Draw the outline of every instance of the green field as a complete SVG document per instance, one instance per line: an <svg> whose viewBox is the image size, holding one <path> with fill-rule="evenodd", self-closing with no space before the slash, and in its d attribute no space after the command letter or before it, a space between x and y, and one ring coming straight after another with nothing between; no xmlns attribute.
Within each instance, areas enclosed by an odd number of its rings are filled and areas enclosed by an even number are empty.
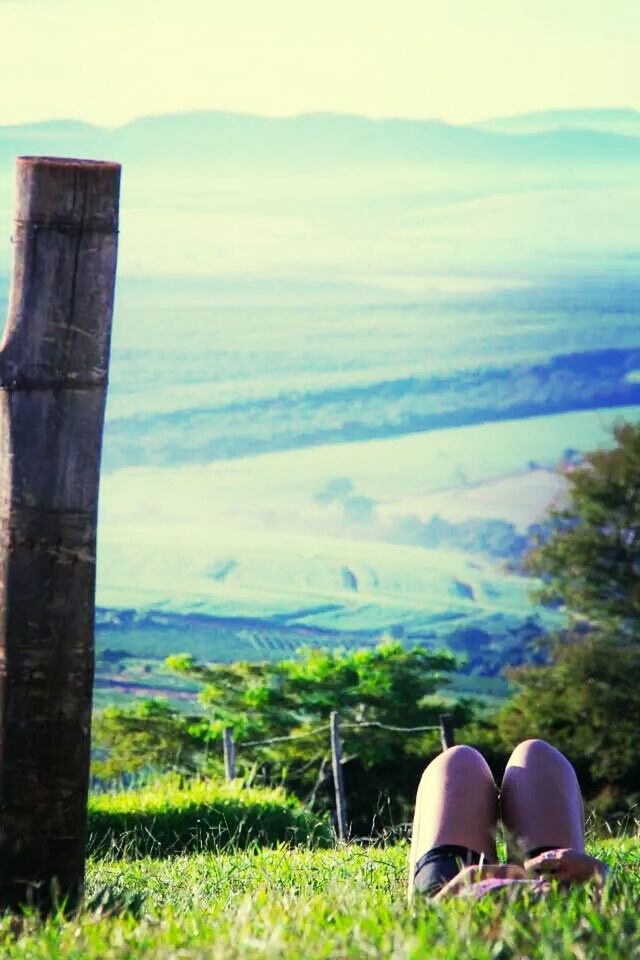
<svg viewBox="0 0 640 960"><path fill-rule="evenodd" d="M640 841L629 839L595 843L590 848L616 868L618 879L600 897L586 888L551 894L539 901L496 899L471 903L459 900L442 905L417 904L408 908L405 899L406 846L364 848L356 846L327 851L277 849L185 856L161 860L116 861L96 860L88 864L87 907L77 917L40 922L34 918L0 920L0 951L3 958L65 958L69 960L207 960L243 958L393 958L411 960L430 958L497 960L507 958L608 958L630 960L640 955L640 920L638 916Z"/></svg>

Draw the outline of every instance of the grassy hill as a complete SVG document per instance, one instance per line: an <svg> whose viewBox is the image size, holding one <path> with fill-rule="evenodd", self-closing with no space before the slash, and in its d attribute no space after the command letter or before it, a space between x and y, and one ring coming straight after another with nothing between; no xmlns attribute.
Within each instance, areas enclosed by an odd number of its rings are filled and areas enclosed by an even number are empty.
<svg viewBox="0 0 640 960"><path fill-rule="evenodd" d="M69 960L146 960L205 960L248 958L356 958L372 957L488 960L492 958L604 958L628 960L640 954L640 921L638 914L640 840L636 838L595 843L591 848L619 871L619 881L599 899L587 889L552 894L537 902L500 900L407 906L405 896L406 846L360 848L355 846L329 851L291 850L248 851L216 856L205 854L159 861L95 861L89 865L87 890L89 905L81 914L70 919L0 921L0 948L4 960L65 958Z"/></svg>

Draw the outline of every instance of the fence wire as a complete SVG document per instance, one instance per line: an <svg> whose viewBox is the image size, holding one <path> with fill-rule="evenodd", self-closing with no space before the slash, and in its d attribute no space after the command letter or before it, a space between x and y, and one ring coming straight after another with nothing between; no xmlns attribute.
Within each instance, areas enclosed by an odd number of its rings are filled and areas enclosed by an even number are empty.
<svg viewBox="0 0 640 960"><path fill-rule="evenodd" d="M347 805L342 773L342 741L340 735L341 730L354 730L375 728L393 733L407 735L432 731L440 731L443 751L454 744L452 719L450 715L441 715L439 724L423 725L407 727L387 724L380 721L340 722L338 711L332 711L329 723L298 733L255 740L241 741L235 744L231 728L226 728L223 740L226 780L235 779L235 770L236 748L260 747L300 740L309 739L330 733L331 753L335 797L336 833L340 842L348 839L350 828L347 816ZM326 755L322 760L317 781L312 793L313 798L323 780L328 760Z"/></svg>
<svg viewBox="0 0 640 960"><path fill-rule="evenodd" d="M405 727L384 724L378 721L364 721L362 722L340 722L340 729L375 728L400 733L414 733L440 730L440 725ZM326 724L304 733L269 738L261 740L241 741L236 742L237 747L261 746L290 741L313 738L319 734L330 730L330 725Z"/></svg>
<svg viewBox="0 0 640 960"><path fill-rule="evenodd" d="M330 729L328 723L305 733L274 737L262 740L244 741L238 741L236 746L242 747L266 745L275 743L303 739L308 739Z"/></svg>

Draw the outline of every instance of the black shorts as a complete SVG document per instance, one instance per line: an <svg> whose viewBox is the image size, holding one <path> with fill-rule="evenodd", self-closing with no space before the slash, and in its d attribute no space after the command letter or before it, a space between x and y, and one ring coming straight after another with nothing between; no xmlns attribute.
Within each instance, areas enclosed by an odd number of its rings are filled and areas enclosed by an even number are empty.
<svg viewBox="0 0 640 960"><path fill-rule="evenodd" d="M415 867L414 878L414 891L429 897L434 896L466 866L479 865L481 858L480 854L464 846L449 844L444 844L433 847L417 860ZM529 859L555 848L551 846L541 846L527 852L525 859Z"/></svg>
<svg viewBox="0 0 640 960"><path fill-rule="evenodd" d="M414 891L427 896L434 896L466 866L480 864L480 854L463 846L451 844L443 844L433 847L417 860L415 867L414 880Z"/></svg>

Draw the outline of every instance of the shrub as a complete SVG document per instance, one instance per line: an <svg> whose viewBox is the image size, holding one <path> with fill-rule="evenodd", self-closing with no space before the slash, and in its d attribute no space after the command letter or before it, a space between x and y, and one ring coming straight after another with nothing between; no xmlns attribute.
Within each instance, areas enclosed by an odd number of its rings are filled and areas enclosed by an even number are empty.
<svg viewBox="0 0 640 960"><path fill-rule="evenodd" d="M216 851L231 847L238 848L254 845L297 844L326 845L332 839L329 826L305 810L298 800L279 788L246 788L240 782L227 784L205 779L188 780L172 775L140 788L94 794L89 799L89 829L88 852L94 856L141 857L163 857L187 852Z"/></svg>

